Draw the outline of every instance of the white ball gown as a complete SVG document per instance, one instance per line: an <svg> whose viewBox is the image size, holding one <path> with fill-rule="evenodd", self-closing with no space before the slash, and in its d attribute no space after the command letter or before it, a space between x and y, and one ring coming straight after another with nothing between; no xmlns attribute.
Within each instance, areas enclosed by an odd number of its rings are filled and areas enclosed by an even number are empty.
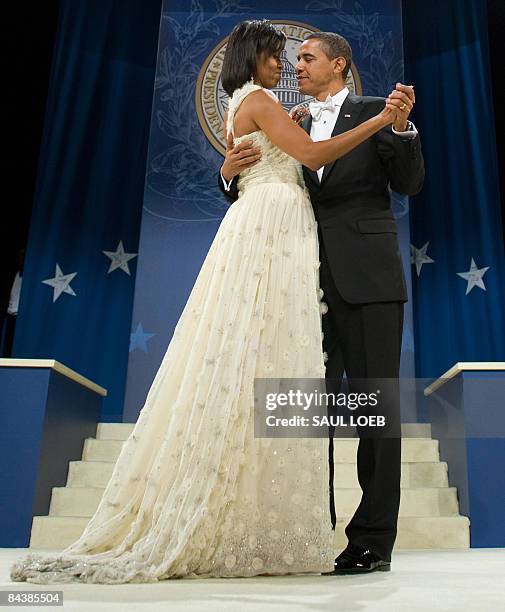
<svg viewBox="0 0 505 612"><path fill-rule="evenodd" d="M318 249L315 219L299 163L271 143L265 134L260 131L234 139L252 138L262 151L262 160L239 177L239 199L228 209L207 255L131 435L126 440L98 508L79 539L57 555L29 554L11 566L11 580L44 584L73 582L104 583L154 582L170 578L231 577L331 571L336 553L329 509L327 439L262 439L254 437L253 409L253 378L323 378L325 371L322 344ZM250 82L234 92L229 105L228 129L233 129L234 114L245 97L260 87Z"/></svg>

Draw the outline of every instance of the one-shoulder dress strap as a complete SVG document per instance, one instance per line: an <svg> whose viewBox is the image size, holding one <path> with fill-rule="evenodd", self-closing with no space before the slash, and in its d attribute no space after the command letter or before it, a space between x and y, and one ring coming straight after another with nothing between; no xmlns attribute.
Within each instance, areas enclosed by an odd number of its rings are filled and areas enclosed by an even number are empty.
<svg viewBox="0 0 505 612"><path fill-rule="evenodd" d="M226 132L227 136L232 133L233 137L235 136L234 129L234 118L235 114L243 100L251 93L258 90L263 89L261 86L256 84L251 81L247 81L242 87L236 89L229 101Z"/></svg>

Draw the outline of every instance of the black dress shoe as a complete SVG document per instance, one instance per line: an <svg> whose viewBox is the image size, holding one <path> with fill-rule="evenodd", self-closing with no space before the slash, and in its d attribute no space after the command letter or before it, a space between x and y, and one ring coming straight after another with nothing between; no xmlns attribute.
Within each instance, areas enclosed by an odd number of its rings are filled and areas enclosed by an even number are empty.
<svg viewBox="0 0 505 612"><path fill-rule="evenodd" d="M379 556L370 550L360 547L352 546L347 548L335 559L334 570L322 573L322 575L337 575L354 574L369 573L375 571L391 571L390 562L382 560Z"/></svg>

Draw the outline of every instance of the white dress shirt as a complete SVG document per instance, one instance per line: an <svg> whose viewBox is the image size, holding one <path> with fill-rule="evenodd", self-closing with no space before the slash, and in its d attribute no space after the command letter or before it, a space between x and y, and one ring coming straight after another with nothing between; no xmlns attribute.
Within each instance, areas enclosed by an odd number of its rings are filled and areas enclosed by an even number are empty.
<svg viewBox="0 0 505 612"><path fill-rule="evenodd" d="M334 106L334 110L323 109L320 117L318 120L312 119L310 134L311 139L315 142L331 138L331 135L337 121L340 111L342 105L349 93L349 89L346 87L331 97ZM325 167L321 167L316 171L320 182Z"/></svg>

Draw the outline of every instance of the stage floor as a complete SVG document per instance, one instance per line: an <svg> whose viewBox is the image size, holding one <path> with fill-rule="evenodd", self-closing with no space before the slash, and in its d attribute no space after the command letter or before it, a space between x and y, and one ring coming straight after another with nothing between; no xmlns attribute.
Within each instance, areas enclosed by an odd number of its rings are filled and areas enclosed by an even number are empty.
<svg viewBox="0 0 505 612"><path fill-rule="evenodd" d="M399 551L393 556L392 572L359 576L323 577L316 575L277 577L261 577L245 579L173 580L152 584L106 585L87 585L75 584L46 587L29 583L14 583L9 580L9 566L16 559L26 553L26 549L0 549L0 590L64 590L64 610L109 611L153 611L216 612L231 611L236 612L303 611L320 612L357 611L390 612L394 611L423 612L439 610L482 611L503 609L505 598L505 549L473 549L465 551ZM37 609L59 609L52 606Z"/></svg>

